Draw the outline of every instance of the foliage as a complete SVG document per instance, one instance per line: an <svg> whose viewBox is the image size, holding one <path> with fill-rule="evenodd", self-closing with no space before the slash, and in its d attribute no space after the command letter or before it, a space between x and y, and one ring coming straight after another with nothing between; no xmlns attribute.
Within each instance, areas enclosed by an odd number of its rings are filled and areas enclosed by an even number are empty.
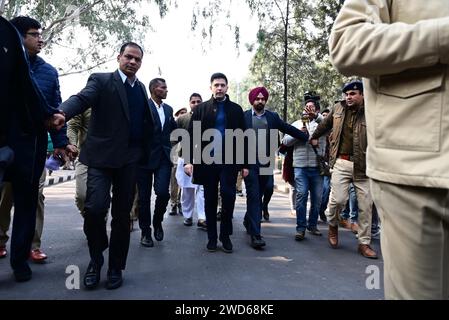
<svg viewBox="0 0 449 320"><path fill-rule="evenodd" d="M59 71L63 75L85 71L110 60L117 54L117 50L123 42L132 41L142 43L143 37L150 26L148 16L142 12L140 7L142 0L114 0L110 1L94 0L43 0L37 1L15 0L1 0L4 8L4 16L9 19L18 15L28 15L40 21L43 27L43 36L46 44L45 53L51 53L55 50L64 50L64 54L68 56L66 63ZM169 6L176 5L176 1L164 0L155 0L150 2L157 7L162 18L167 11ZM80 35L87 39L81 43L76 42Z"/></svg>
<svg viewBox="0 0 449 320"><path fill-rule="evenodd" d="M289 19L288 29L286 29L286 22L278 12L287 4L286 0L254 0L248 1L251 8L257 12L263 7L259 6L269 1L276 3L273 7L267 7L260 16L263 20L258 36L258 46L250 67L250 72L247 80L255 85L263 85L267 87L271 95L269 105L282 115L284 102L283 92L284 88L284 75L282 67L285 47L287 47L287 94L286 98L287 110L287 120L291 122L297 119L302 110L304 103L303 95L307 91L316 91L321 97L320 103L322 107L332 107L335 100L340 98L340 89L345 80L332 66L329 60L327 45L327 41L334 19L345 0L322 0L318 1L296 0L291 0L294 15Z"/></svg>
<svg viewBox="0 0 449 320"><path fill-rule="evenodd" d="M282 116L286 115L286 120L291 121L295 120L304 107L303 94L307 91L316 91L321 97L321 107L332 107L335 100L340 99L340 87L347 79L338 74L329 61L327 41L334 21L345 0L245 0L254 15L259 19L260 27L257 37L257 44L246 44L246 48L250 51L255 50L255 55L251 63L248 77L238 85L239 90L234 92L246 103L247 99L238 95L248 94L241 92L243 88L249 88L262 85L266 86L270 92L270 99L268 106L276 111ZM229 17L226 1L211 1L208 10L203 9L203 18L209 19L210 26L209 33L202 31L205 38L213 36L214 17L225 14ZM192 30L200 23L195 20Z"/></svg>

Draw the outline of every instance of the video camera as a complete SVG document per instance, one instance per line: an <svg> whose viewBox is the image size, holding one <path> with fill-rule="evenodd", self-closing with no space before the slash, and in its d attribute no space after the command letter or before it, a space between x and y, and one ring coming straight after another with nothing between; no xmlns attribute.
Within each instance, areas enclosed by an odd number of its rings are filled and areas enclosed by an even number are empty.
<svg viewBox="0 0 449 320"><path fill-rule="evenodd" d="M304 94L304 101L310 100L311 99L317 102L320 100L320 96L315 93L317 92L313 91L306 91Z"/></svg>

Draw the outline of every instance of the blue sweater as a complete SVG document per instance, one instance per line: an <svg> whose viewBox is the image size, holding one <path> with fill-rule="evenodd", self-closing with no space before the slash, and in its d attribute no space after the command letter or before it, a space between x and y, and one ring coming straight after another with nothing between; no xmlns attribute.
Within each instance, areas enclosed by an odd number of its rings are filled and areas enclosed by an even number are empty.
<svg viewBox="0 0 449 320"><path fill-rule="evenodd" d="M132 88L127 81L125 81L125 87L127 95L129 109L130 115L130 146L137 147L141 147L143 142L144 128L144 122L145 108L146 106L145 101L145 97L139 85L135 84Z"/></svg>
<svg viewBox="0 0 449 320"><path fill-rule="evenodd" d="M62 101L61 96L57 70L52 66L39 56L35 56L30 58L30 67L31 75L36 82L38 87L43 94L48 105L58 110ZM53 130L49 130L53 144L55 148L64 148L68 143L68 139L66 135L67 129L66 124L60 131Z"/></svg>

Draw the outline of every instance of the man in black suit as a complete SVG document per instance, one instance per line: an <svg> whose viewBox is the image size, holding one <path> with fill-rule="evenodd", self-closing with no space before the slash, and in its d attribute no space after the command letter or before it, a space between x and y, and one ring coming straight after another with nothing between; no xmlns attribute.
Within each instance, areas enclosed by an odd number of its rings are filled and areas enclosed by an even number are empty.
<svg viewBox="0 0 449 320"><path fill-rule="evenodd" d="M0 96L2 100L0 104L0 147L5 148L7 152L14 152L14 160L5 171L5 180L11 182L15 202L11 247L11 264L16 281L26 281L32 279L32 272L27 262L35 229L39 181L45 163L47 148L47 129L52 128L59 130L64 124L64 116L55 108L48 105L44 97L31 76L27 54L22 44L21 36L11 23L0 16Z"/></svg>
<svg viewBox="0 0 449 320"><path fill-rule="evenodd" d="M263 208L262 201L262 197L273 180L273 171L269 167L270 162L262 163L258 153L265 149L266 154L263 154L263 158L274 160L274 151L278 149L278 132L276 132L276 147L271 150L270 147L273 141L270 141L270 130L277 130L290 135L302 141L308 141L308 134L282 121L277 113L265 109L269 94L265 87L256 87L249 92L249 101L253 108L245 112L245 120L247 128L253 128L257 141L255 150L258 156L255 164L250 165L249 173L245 180L245 184L247 191L247 209L244 220L244 225L251 238L251 246L257 250L267 245L261 236L261 213ZM261 168L266 169L264 173ZM266 143L266 147L261 145Z"/></svg>
<svg viewBox="0 0 449 320"><path fill-rule="evenodd" d="M149 88L151 95L149 103L154 122L153 140L151 146L151 152L148 161L140 167L138 179L139 201L139 226L142 231L141 240L141 244L146 247L153 247L154 243L151 236L151 222L153 223L154 231L154 236L157 241L162 241L164 236L162 225L163 217L170 199L169 186L172 164L170 157L171 148L170 133L178 127L173 117L173 108L161 101L167 97L167 88L166 81L161 78L156 78L150 81ZM153 221L151 221L151 192L154 176L154 186L156 197Z"/></svg>
<svg viewBox="0 0 449 320"><path fill-rule="evenodd" d="M192 115L189 127L189 132L191 139L190 155L186 159L184 170L187 175L193 175L193 183L204 186L206 220L208 236L207 250L213 252L217 250L217 216L218 186L220 182L220 192L223 204L219 239L222 243L223 252L232 253L233 247L230 238L233 232L232 220L236 196L236 183L238 171L242 169L242 176L246 177L248 171L245 163L239 163L236 145L232 139L225 140L225 129L234 130L238 129L245 130L244 114L241 106L231 101L227 94L228 86L227 77L221 73L216 73L211 76L211 87L212 95L211 99L197 106ZM212 129L216 134L211 144L205 141L194 141L194 126L201 124L201 138L206 130ZM212 159L217 159L211 163L206 159L196 159L193 155L198 152L202 155L209 152ZM233 151L231 164L226 159L226 151ZM243 159L247 158L245 153Z"/></svg>
<svg viewBox="0 0 449 320"><path fill-rule="evenodd" d="M84 89L64 102L61 107L69 119L91 107L91 119L85 145L80 154L80 161L88 166L87 189L84 217L84 228L87 238L91 260L84 277L84 284L88 289L98 286L102 266L104 261L103 252L108 246L108 239L105 220L111 201L110 191L112 184L111 234L109 243L109 258L106 289L115 289L122 285L122 272L125 268L130 239L129 222L129 214L133 203L139 163L143 163L149 151L154 121L151 114L145 87L136 77L136 73L142 65L143 49L136 43L128 42L123 44L117 58L119 69L111 73L97 73L90 76Z"/></svg>

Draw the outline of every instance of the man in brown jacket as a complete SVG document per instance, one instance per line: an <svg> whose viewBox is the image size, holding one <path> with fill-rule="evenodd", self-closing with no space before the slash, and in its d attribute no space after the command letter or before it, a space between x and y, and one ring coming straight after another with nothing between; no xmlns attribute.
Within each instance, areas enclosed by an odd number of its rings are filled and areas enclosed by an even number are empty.
<svg viewBox="0 0 449 320"><path fill-rule="evenodd" d="M336 68L345 75L356 75L364 77L366 100L366 115L368 135L367 173L371 179L371 190L382 221L381 243L384 260L384 275L385 297L389 299L449 299L449 140L446 135L449 130L449 6L447 0L409 1L403 0L347 0L335 21L329 42L331 59Z"/></svg>
<svg viewBox="0 0 449 320"><path fill-rule="evenodd" d="M317 139L332 130L330 137L330 165L333 169L331 181L331 191L328 218L329 227L328 238L331 248L338 248L338 219L348 200L350 183L353 182L356 192L359 208L358 252L365 257L376 259L378 254L370 247L371 238L372 200L369 186L369 182L365 172L366 166L365 154L367 145L366 128L364 110L363 84L359 81L354 81L344 86L345 101L336 104L330 114L319 125L311 137L311 145L318 145Z"/></svg>

